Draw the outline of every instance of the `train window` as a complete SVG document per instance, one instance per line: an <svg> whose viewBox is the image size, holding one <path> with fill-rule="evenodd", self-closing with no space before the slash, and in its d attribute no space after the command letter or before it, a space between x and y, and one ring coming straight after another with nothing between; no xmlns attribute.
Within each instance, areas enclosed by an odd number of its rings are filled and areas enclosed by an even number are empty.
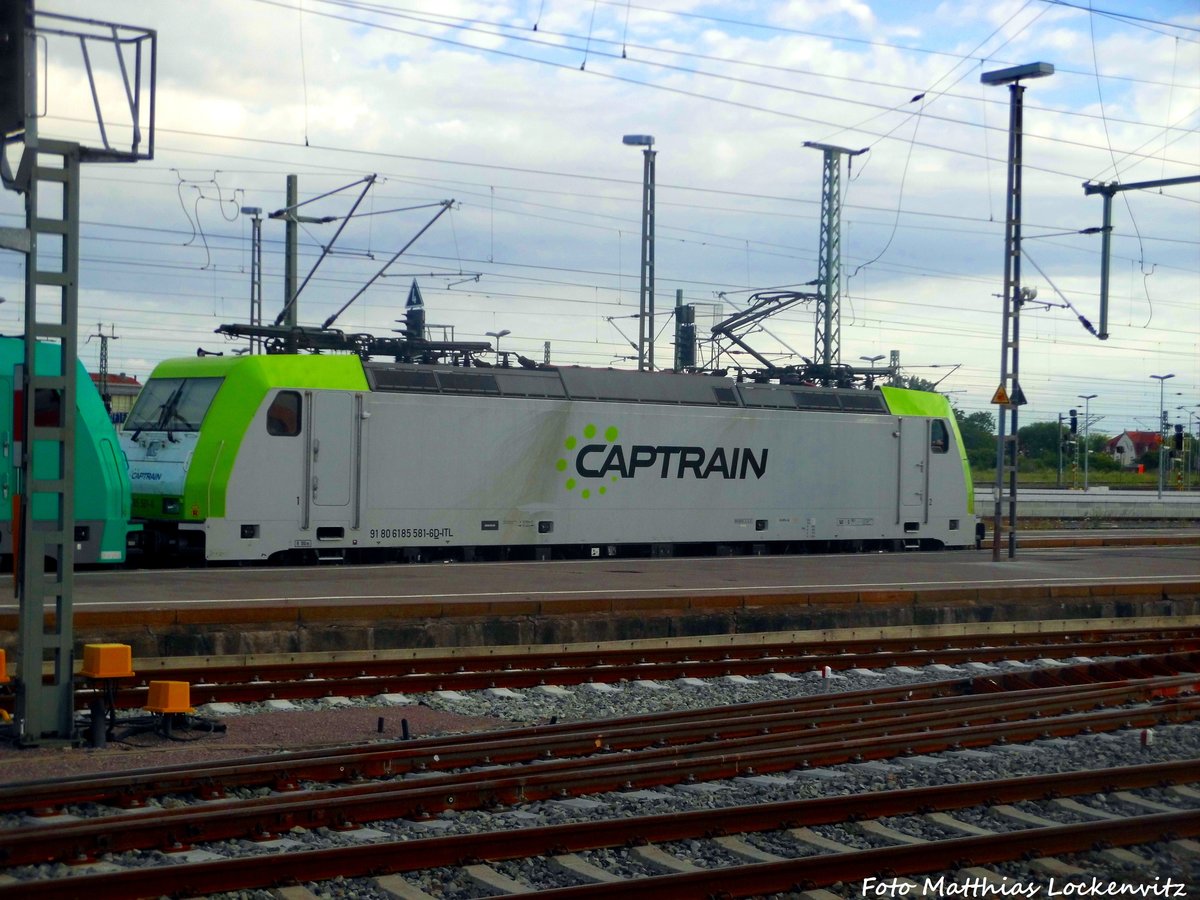
<svg viewBox="0 0 1200 900"><path fill-rule="evenodd" d="M35 393L35 425L41 427L56 428L63 426L62 413L62 393L56 389L38 388Z"/></svg>
<svg viewBox="0 0 1200 900"><path fill-rule="evenodd" d="M946 424L943 420L934 420L931 424L931 450L935 453L947 453L949 446L949 439L948 430Z"/></svg>
<svg viewBox="0 0 1200 900"><path fill-rule="evenodd" d="M267 432L273 436L296 436L300 434L302 401L299 393L294 391L281 391L272 402L267 412Z"/></svg>
<svg viewBox="0 0 1200 900"><path fill-rule="evenodd" d="M124 425L125 431L140 431L144 430L178 432L198 432L202 422L223 380L219 378L162 378L150 380L143 388Z"/></svg>

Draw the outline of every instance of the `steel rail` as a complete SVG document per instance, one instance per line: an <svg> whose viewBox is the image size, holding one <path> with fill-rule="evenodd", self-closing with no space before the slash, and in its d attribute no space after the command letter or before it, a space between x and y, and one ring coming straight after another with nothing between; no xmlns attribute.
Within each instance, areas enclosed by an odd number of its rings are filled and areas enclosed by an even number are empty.
<svg viewBox="0 0 1200 900"><path fill-rule="evenodd" d="M532 654L427 660L387 660L280 662L276 664L161 668L142 675L143 684L121 688L115 698L120 708L142 707L150 678L191 682L194 696L206 702L251 702L280 697L367 696L376 692L529 688L543 684L609 683L640 678L706 678L722 676L814 671L901 666L958 665L967 662L994 662L1015 659L1061 659L1074 655L1126 656L1186 652L1200 648L1200 634L1184 636L1145 638L1086 644L1049 642L957 647L902 647L894 649L876 649L826 650L821 653L802 653L793 647L715 648L669 653L663 650L554 655ZM89 691L83 690L79 708L85 708Z"/></svg>
<svg viewBox="0 0 1200 900"><path fill-rule="evenodd" d="M592 885L536 892L544 900L585 900L639 898L658 900L665 896L708 896L749 897L796 889L809 890L834 884L859 882L873 875L913 875L1024 859L1032 852L1041 857L1089 851L1101 845L1125 847L1200 835L1200 813L1190 811L1139 816L1121 820L1034 828L1020 831L812 857L632 880L627 883ZM1175 888L1186 888L1186 882L1174 881ZM1161 891L1166 885L1154 884Z"/></svg>
<svg viewBox="0 0 1200 900"><path fill-rule="evenodd" d="M1037 709L1039 704L1108 704L1168 696L1193 687L1195 675L1173 675L1180 668L1189 668L1188 658L1168 657L1175 664L1169 675L1146 680L1145 662L1123 675L1135 683L1114 682L1116 665L1088 665L1054 671L1073 683L1086 673L1082 682L1045 687L1027 684L1021 690L996 691L993 677L801 697L609 720L530 727L349 748L323 749L204 763L201 776L194 767L161 767L108 776L86 776L0 786L0 811L34 810L42 815L71 802L107 802L124 807L138 806L151 796L187 792L210 798L222 795L224 787L273 785L278 789L291 789L301 780L337 781L371 777L389 777L409 771L486 764L496 761L521 762L548 754L588 753L597 745L633 750L648 734L651 743L691 734L727 737L786 726L788 721L799 716L804 728L826 727L854 720L879 720L886 716L905 717L975 704L983 697Z"/></svg>
<svg viewBox="0 0 1200 900"><path fill-rule="evenodd" d="M297 790L301 781L341 782L486 765L502 765L681 744L802 731L805 742L813 741L812 729L823 729L822 739L889 733L900 722L908 730L969 722L1000 721L1071 711L1080 706L1099 706L1146 700L1180 686L1192 686L1194 675L1147 684L1123 685L1103 689L1059 688L1003 694L948 697L821 710L786 711L737 717L735 707L713 708L710 719L625 724L620 720L574 724L534 739L527 729L460 736L456 739L341 748L295 759L290 755L276 755L221 765L206 764L154 775L109 776L65 785L54 781L17 785L6 791L0 809L7 811L33 810L39 816L72 803L114 801L122 808L142 807L150 798L186 792L208 800L225 796L228 789L271 785L276 791ZM980 706L987 697L994 702Z"/></svg>
<svg viewBox="0 0 1200 900"><path fill-rule="evenodd" d="M153 667L142 676L171 677L201 673L207 683L290 680L306 678L351 678L371 676L449 674L464 671L506 671L519 668L550 669L645 665L665 663L776 659L784 660L892 654L922 654L964 660L962 653L983 654L986 660L1007 659L1003 654L1052 654L1054 658L1083 649L1106 651L1105 655L1176 652L1177 648L1196 649L1200 642L1200 632L1192 626L1175 629L1155 628L1106 631L1095 629L1053 633L982 634L822 641L774 641L769 643L682 647L626 648L580 651L544 651L511 654L499 653L396 659L276 661L254 660L243 664L161 667Z"/></svg>
<svg viewBox="0 0 1200 900"><path fill-rule="evenodd" d="M405 841L390 841L346 848L292 852L284 856L248 858L166 866L0 886L0 898L17 897L41 900L99 895L108 898L198 894L279 886L292 883L427 869L481 859L492 861L628 845L632 840L660 842L819 825L932 811L1187 783L1200 779L1200 759L1155 764L802 800ZM704 871L704 895L715 885L745 895L832 884L883 873L914 874L973 864L1091 849L1097 842L1126 845L1200 833L1200 811L1188 810L1085 825L1046 827L984 837L931 842L918 846L838 854ZM649 879L626 879L611 885L538 892L542 896L645 896L652 887L662 896L698 896L692 876L662 876Z"/></svg>
<svg viewBox="0 0 1200 900"><path fill-rule="evenodd" d="M842 737L823 732L806 742L797 735L765 735L701 745L668 746L597 758L567 759L501 770L487 769L401 782L383 782L317 791L302 791L237 802L221 801L194 807L128 814L0 833L0 862L9 866L53 860L88 859L102 853L190 844L194 841L265 837L295 828L343 827L367 821L427 814L448 809L463 810L631 787L650 787L692 779L707 780L909 754L937 752L953 747L983 747L999 741L1027 741L1042 737L1150 726L1166 721L1190 721L1200 718L1200 697L1189 697L1142 709L1094 712L1022 721L937 729L918 726L884 736Z"/></svg>
<svg viewBox="0 0 1200 900"><path fill-rule="evenodd" d="M371 696L383 693L416 693L443 690L476 690L500 687L519 689L551 684L566 685L691 677L749 676L779 673L835 671L853 668L880 668L1008 660L1034 654L1044 658L1078 656L1083 648L1063 645L1033 645L1027 655L1019 647L985 648L812 656L694 659L652 663L613 664L601 661L591 665L536 667L489 668L451 672L401 672L378 674L391 664L356 664L348 669L345 663L297 666L290 664L275 668L254 667L250 673L239 669L203 670L172 669L155 672L157 679L191 681L193 702L259 702L271 699L314 699L329 696ZM1200 648L1200 638L1102 646L1108 656L1128 656L1138 653L1193 652ZM118 708L140 708L146 701L148 686L119 688L116 695ZM76 708L87 709L94 691L77 691Z"/></svg>

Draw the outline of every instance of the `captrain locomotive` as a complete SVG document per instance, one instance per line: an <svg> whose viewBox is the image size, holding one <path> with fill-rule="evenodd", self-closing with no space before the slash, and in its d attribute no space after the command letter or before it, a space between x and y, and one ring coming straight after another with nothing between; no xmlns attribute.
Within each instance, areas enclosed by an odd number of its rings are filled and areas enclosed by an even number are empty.
<svg viewBox="0 0 1200 900"><path fill-rule="evenodd" d="M119 434L132 482L134 520L144 522L147 553L188 552L211 561L487 558L671 554L678 552L795 552L810 548L927 548L968 546L975 541L974 498L963 446L950 405L941 395L889 387L866 391L747 381L709 375L565 367L509 368L364 361L355 355L273 355L174 359L158 364Z"/></svg>
<svg viewBox="0 0 1200 900"><path fill-rule="evenodd" d="M130 487L125 460L121 456L116 431L97 390L81 363L77 365L74 471L75 563L81 565L124 562L131 515ZM18 489L19 465L14 444L18 432L14 399L19 385L17 367L24 363L24 341L19 337L0 337L0 555L10 561L13 547L13 497ZM58 371L61 350L57 345L39 344L37 352L39 371ZM50 446L34 445L34 471L45 473L56 472L58 463ZM54 391L39 391L35 401L38 407L35 414L59 421ZM58 513L50 496L34 497L33 520L54 521Z"/></svg>

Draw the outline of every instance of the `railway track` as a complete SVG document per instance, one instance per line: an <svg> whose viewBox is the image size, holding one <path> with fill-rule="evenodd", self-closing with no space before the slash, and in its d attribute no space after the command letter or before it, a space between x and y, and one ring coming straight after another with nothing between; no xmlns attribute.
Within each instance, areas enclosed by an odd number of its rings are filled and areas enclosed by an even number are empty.
<svg viewBox="0 0 1200 900"><path fill-rule="evenodd" d="M545 897L712 896L748 896L856 882L874 876L883 879L956 869L1027 858L1035 846L1039 855L1078 853L1103 845L1121 847L1200 835L1200 812L1193 808L1146 812L1167 805L1129 793L1140 789L1200 781L1200 759L1067 775L1038 776L750 806L514 830L510 832L458 835L287 854L284 877L261 854L239 859L189 863L0 887L0 897L73 898L87 893L108 897L188 895L310 881L416 871L441 866L472 865L536 856L553 858L583 877L596 877L595 868L574 854L637 844L641 857L668 868L671 856L652 845L675 841L712 840L729 855L758 862L700 870L679 860L676 874L616 879L537 893ZM1084 797L1104 792L1125 794L1124 802L1142 813L1118 816L1095 809L1096 821L986 833L952 814L973 807L1006 807L1018 802ZM862 831L905 843L869 849L838 847L812 830L816 825L856 821ZM826 852L790 859L758 848L746 837L767 832L785 832L799 844ZM919 815L965 836L933 840L917 838L880 819ZM1071 810L1093 808L1076 800Z"/></svg>
<svg viewBox="0 0 1200 900"><path fill-rule="evenodd" d="M145 704L150 679L191 682L193 703L254 702L275 699L301 700L331 696L366 697L381 694L605 683L651 679L697 678L870 669L1045 659L1063 660L1082 656L1128 657L1200 650L1200 634L1194 628L1115 631L1088 630L1047 635L969 635L941 638L839 641L835 644L785 642L717 647L674 647L531 653L506 655L489 654L396 659L317 660L151 667L142 671L139 684L122 683L111 698L117 708L139 708ZM96 691L85 685L76 695L77 708L87 709Z"/></svg>
<svg viewBox="0 0 1200 900"><path fill-rule="evenodd" d="M994 676L630 719L557 725L493 733L269 757L199 768L145 770L118 777L15 785L0 791L0 809L43 814L103 803L107 808L80 821L27 819L21 828L0 832L0 864L10 868L56 861L80 862L150 849L179 851L202 842L236 839L271 841L298 830L355 828L399 816L421 820L443 812L500 808L549 799L736 777L1062 736L1150 727L1200 718L1199 653L1185 653L1059 668L1051 685L1044 673ZM156 880L152 870L77 876L59 886L36 879L0 889L0 897L75 896L144 896L184 891L203 892L275 883L279 873L259 860L169 866ZM976 836L938 851L892 850L875 859L856 855L835 882L856 876L850 872L919 871L952 850L978 860L1012 858L1012 840ZM1197 781L1200 762L1193 760L1128 781L1060 775L1024 786L1028 797ZM1106 822L1072 836L1052 829L1038 836L1038 847L1081 846L1136 827L1138 837L1193 834L1200 815L1159 811L1123 831ZM288 853L287 877L300 881L339 874L403 870L407 863L387 869L384 850L359 848L355 853L312 856L312 870L297 865L299 853ZM845 797L825 806L824 816L895 815L957 803L928 794L900 794L861 801ZM807 862L762 862L744 874L757 892L781 877L793 884L817 884ZM412 857L413 841L400 856L430 867L435 859L492 858L447 839ZM999 781L960 795L963 805L1010 801ZM818 806L796 808L759 830L802 827ZM520 829L493 844L514 849L538 830ZM545 835L549 848L575 846L568 830ZM230 797L224 793L270 785L275 791L264 796ZM719 834L734 828L728 821L705 823L696 834ZM644 837L650 821L621 833ZM236 885L249 869L261 874Z"/></svg>

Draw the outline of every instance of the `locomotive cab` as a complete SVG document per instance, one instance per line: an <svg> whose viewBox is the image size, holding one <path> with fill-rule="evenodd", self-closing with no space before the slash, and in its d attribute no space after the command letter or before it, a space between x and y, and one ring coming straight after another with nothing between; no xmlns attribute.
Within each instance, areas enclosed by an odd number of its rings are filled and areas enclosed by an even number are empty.
<svg viewBox="0 0 1200 900"><path fill-rule="evenodd" d="M201 425L223 381L220 377L168 378L150 378L141 392L125 423L120 437L129 465L129 474L132 487L132 508L135 519L154 525L143 532L141 549L152 553L202 551L202 541L177 526L187 519L185 501L187 475L200 435Z"/></svg>

